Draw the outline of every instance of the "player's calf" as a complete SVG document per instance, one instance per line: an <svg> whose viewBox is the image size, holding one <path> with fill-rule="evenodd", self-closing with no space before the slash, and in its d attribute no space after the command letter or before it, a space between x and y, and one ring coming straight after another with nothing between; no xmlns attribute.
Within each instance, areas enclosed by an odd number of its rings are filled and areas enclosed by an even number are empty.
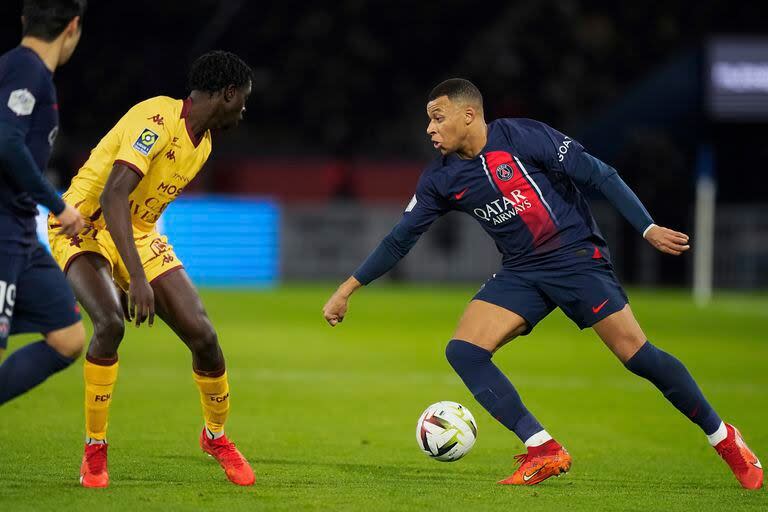
<svg viewBox="0 0 768 512"><path fill-rule="evenodd" d="M46 343L63 356L72 359L77 359L81 354L85 343L86 335L85 327L80 321L68 327L50 332L45 335L45 339Z"/></svg>
<svg viewBox="0 0 768 512"><path fill-rule="evenodd" d="M68 352L76 357L69 357L42 340L29 344L17 350L0 365L0 405L22 394L45 381L50 376L70 366L76 359L79 350L73 350L73 345L76 349L78 341L82 348L83 338L75 341ZM76 337L79 328L72 328L72 333ZM70 328L60 330L65 331Z"/></svg>
<svg viewBox="0 0 768 512"><path fill-rule="evenodd" d="M720 418L708 402L695 381L684 365L675 357L659 349L647 340L644 345L625 363L625 367L633 373L648 380L658 388L669 402L682 413L701 428L706 435L711 435L717 431L722 422Z"/></svg>
<svg viewBox="0 0 768 512"><path fill-rule="evenodd" d="M468 342L454 339L450 341L446 348L446 358L479 403L495 418L519 437L521 441L526 442L539 432L546 432L542 426L524 405L517 391L509 380L492 362L492 354L488 350Z"/></svg>
<svg viewBox="0 0 768 512"><path fill-rule="evenodd" d="M193 366L195 370L203 373L210 372L218 372L224 369L225 364L223 354L219 343L217 334L208 320L200 324L194 331L185 335L183 340L190 350L193 360Z"/></svg>

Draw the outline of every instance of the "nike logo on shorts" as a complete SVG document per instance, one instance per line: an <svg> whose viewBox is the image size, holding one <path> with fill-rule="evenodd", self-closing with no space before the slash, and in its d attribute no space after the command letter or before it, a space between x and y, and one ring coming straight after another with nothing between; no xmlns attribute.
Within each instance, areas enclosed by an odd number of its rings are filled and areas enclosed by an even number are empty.
<svg viewBox="0 0 768 512"><path fill-rule="evenodd" d="M592 312L595 314L599 313L603 308L609 301L609 299L607 299L599 305L597 306L593 306L592 308Z"/></svg>

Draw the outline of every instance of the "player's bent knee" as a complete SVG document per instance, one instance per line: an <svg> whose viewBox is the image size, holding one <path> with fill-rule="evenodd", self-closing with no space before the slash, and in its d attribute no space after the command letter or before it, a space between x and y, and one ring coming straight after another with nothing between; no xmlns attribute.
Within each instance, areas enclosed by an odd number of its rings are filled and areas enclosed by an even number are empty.
<svg viewBox="0 0 768 512"><path fill-rule="evenodd" d="M218 352L219 343L217 334L214 328L207 321L197 329L195 333L186 340L191 351L195 354L207 354L213 352Z"/></svg>
<svg viewBox="0 0 768 512"><path fill-rule="evenodd" d="M85 343L86 333L85 328L82 322L78 322L70 326L47 333L45 336L46 343L60 354L66 357L73 359L79 357L82 352Z"/></svg>
<svg viewBox="0 0 768 512"><path fill-rule="evenodd" d="M125 326L122 314L118 313L113 313L93 319L94 325L94 338L101 342L114 342L119 343L123 338L125 331Z"/></svg>
<svg viewBox="0 0 768 512"><path fill-rule="evenodd" d="M456 370L466 364L479 361L483 362L490 359L492 353L486 349L478 350L480 346L463 340L453 339L446 345L445 354L446 358L451 366Z"/></svg>

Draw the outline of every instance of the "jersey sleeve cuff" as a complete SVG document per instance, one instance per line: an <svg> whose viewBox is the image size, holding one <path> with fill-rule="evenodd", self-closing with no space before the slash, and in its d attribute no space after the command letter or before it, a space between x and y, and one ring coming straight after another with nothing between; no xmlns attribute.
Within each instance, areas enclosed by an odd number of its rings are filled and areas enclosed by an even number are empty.
<svg viewBox="0 0 768 512"><path fill-rule="evenodd" d="M54 216L58 216L63 212L66 207L65 203L61 197L55 194L55 198L51 200L53 201L50 206L49 209Z"/></svg>
<svg viewBox="0 0 768 512"><path fill-rule="evenodd" d="M645 238L649 230L655 226L657 225L653 223L651 223L642 233L642 237Z"/></svg>
<svg viewBox="0 0 768 512"><path fill-rule="evenodd" d="M145 174L137 165L127 161L119 159L118 159L114 161L114 164L119 164L124 165L129 168L133 171L141 178L142 178L146 175Z"/></svg>

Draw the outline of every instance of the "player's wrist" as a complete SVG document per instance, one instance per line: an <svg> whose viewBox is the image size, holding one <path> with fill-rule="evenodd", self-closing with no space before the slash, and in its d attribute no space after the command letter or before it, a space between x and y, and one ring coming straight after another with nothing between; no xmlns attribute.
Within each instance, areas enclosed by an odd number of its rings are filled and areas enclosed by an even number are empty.
<svg viewBox="0 0 768 512"><path fill-rule="evenodd" d="M363 285L353 276L341 284L337 290L337 294L343 298L348 299L356 290Z"/></svg>
<svg viewBox="0 0 768 512"><path fill-rule="evenodd" d="M652 223L643 231L642 236L644 238L646 238L647 234L649 233L651 229L657 226L655 223Z"/></svg>

